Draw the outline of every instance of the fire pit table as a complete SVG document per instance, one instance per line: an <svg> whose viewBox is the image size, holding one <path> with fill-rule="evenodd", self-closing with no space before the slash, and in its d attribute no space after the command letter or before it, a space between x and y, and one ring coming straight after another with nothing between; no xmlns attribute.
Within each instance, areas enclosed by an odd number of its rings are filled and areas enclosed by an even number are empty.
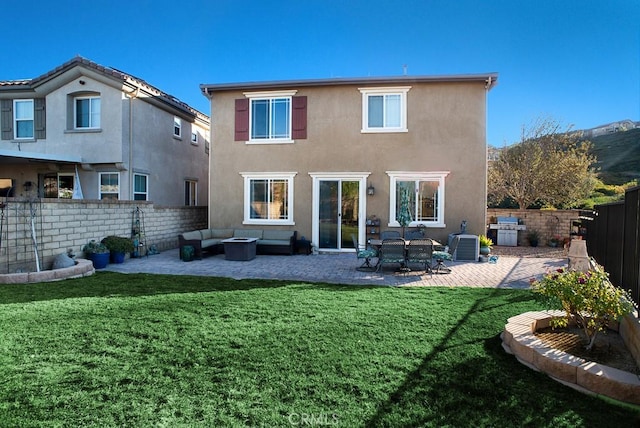
<svg viewBox="0 0 640 428"><path fill-rule="evenodd" d="M236 237L223 240L225 259L233 261L248 261L254 259L256 256L257 238Z"/></svg>

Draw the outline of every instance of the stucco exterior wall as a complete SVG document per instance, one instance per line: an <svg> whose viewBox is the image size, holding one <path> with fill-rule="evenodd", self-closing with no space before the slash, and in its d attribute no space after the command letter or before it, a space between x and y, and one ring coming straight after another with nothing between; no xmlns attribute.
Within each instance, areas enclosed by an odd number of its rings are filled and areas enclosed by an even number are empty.
<svg viewBox="0 0 640 428"><path fill-rule="evenodd" d="M362 133L362 96L358 85L287 88L298 89L296 96L307 96L307 139L296 140L294 144L249 144L234 140L234 99L245 97L241 91L215 92L212 97L212 152L210 160L211 203L210 222L214 227L241 226L243 218L243 179L239 172L295 172L294 228L301 235L310 236L312 227L312 179L309 173L326 172L369 172L367 183L375 187L375 195L366 197L366 216L376 215L382 222L382 229L388 228L390 179L386 171L403 171L420 172L449 171L445 183L445 227L430 230L430 235L437 239L445 239L449 233L458 232L462 220L468 220L468 233L480 234L484 232L486 201L486 90L481 82L446 82L440 83L412 83L407 96L407 133Z"/></svg>
<svg viewBox="0 0 640 428"><path fill-rule="evenodd" d="M32 197L36 195L39 181L42 190L42 181L38 178L44 174L74 174L77 166L84 197L90 199L100 198L99 172L113 172L119 175L119 200L130 200L134 199L132 182L134 174L148 174L148 200L163 205L182 206L185 202L185 179L196 181L198 190L197 203L204 207L208 202L208 125L200 116L188 115L182 104L171 105L142 91L136 91L104 73L96 66L76 66L34 88L11 92L0 92L0 98L13 99L28 99L45 98L46 137L23 140L0 140L0 147L4 152L0 159L0 178L14 179L15 196ZM100 97L100 128L74 130L74 96L95 95ZM173 137L173 121L174 115L182 118L182 139ZM198 142L194 145L191 140L192 129L198 133ZM24 188L26 182L35 183L30 193ZM7 153L12 156L11 152L16 152L16 160L2 157ZM34 161L24 152L33 153L38 161Z"/></svg>

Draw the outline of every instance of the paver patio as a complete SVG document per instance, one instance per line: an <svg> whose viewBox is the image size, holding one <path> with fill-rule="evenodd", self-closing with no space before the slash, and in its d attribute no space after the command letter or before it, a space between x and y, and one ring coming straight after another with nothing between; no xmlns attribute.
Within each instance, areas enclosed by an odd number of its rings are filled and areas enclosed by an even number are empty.
<svg viewBox="0 0 640 428"><path fill-rule="evenodd" d="M126 260L124 264L109 264L105 270L124 273L148 273L228 277L238 279L274 279L351 284L366 284L390 286L461 286L507 288L528 288L530 279L539 277L548 271L567 265L567 259L559 257L557 253L551 253L549 257L524 257L501 255L496 263L464 262L446 262L453 269L450 274L429 274L419 270L403 273L395 272L391 266L378 272L359 271L355 269L361 264L352 253L283 256L279 255L261 255L250 261L227 261L223 255L211 256L189 262L182 262L178 256L178 249L174 249L146 257Z"/></svg>

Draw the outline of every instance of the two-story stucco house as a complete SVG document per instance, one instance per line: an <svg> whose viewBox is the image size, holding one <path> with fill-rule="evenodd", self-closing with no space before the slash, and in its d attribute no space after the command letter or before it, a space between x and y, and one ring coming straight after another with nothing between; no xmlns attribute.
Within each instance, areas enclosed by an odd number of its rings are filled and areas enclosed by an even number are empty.
<svg viewBox="0 0 640 428"><path fill-rule="evenodd" d="M0 81L0 196L34 196L49 198L70 198L80 190L84 199L147 200L165 206L208 204L208 183L209 117L142 80L118 70L100 65L81 57L75 58L36 78L24 80Z"/></svg>
<svg viewBox="0 0 640 428"><path fill-rule="evenodd" d="M481 234L485 231L487 151L486 139L487 93L497 83L497 73L472 75L332 79L226 84L202 84L201 89L211 102L212 136L210 167L210 224L214 227L246 227L294 229L311 241L321 251L353 250L351 235L355 234L361 242L385 229L401 229L396 217L404 193L409 200L412 227L425 226L430 237L446 241L448 234L459 232L462 221L467 220L467 233Z"/></svg>

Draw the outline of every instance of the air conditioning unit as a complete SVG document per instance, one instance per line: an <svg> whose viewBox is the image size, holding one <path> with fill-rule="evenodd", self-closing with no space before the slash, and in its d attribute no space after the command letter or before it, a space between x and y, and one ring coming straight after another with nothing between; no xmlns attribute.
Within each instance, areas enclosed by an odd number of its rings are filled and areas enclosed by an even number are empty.
<svg viewBox="0 0 640 428"><path fill-rule="evenodd" d="M478 236L465 234L459 234L461 235L456 235L457 245L453 254L453 259L456 261L478 261L479 257L479 241Z"/></svg>

